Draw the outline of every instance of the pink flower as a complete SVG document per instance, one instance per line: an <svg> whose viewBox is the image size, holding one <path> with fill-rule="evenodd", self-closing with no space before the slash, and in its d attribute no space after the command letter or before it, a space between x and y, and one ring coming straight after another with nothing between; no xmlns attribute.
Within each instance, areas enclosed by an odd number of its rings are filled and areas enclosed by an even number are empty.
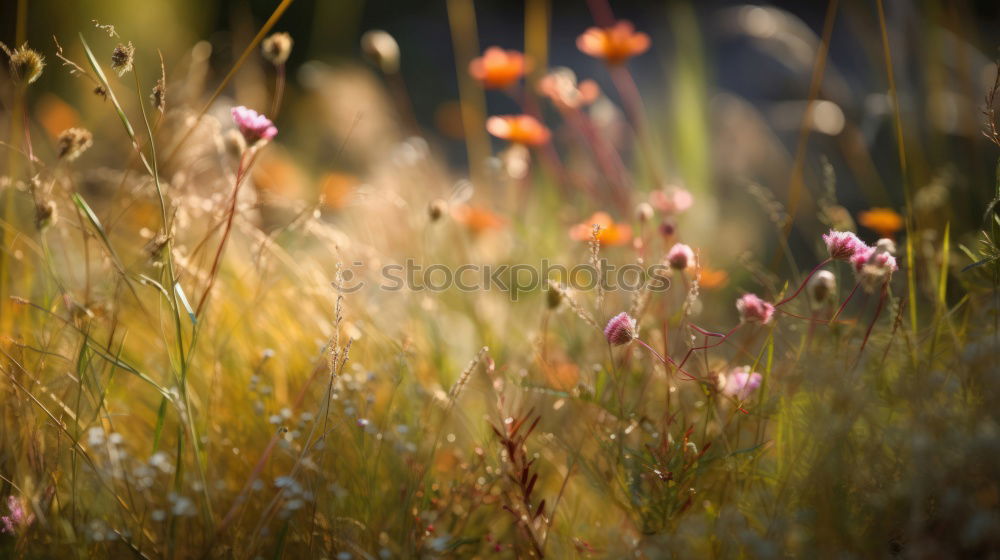
<svg viewBox="0 0 1000 560"><path fill-rule="evenodd" d="M744 366L732 369L729 373L722 377L722 384L721 389L724 394L735 398L739 400L746 400L760 385L762 381L761 373L751 372L749 366Z"/></svg>
<svg viewBox="0 0 1000 560"><path fill-rule="evenodd" d="M261 140L269 140L276 136L278 130L267 117L253 110L243 106L233 107L231 111L234 122L237 126L249 145L251 145Z"/></svg>
<svg viewBox="0 0 1000 560"><path fill-rule="evenodd" d="M18 528L26 527L34 521L34 515L26 513L19 499L12 495L8 497L7 504L10 515L0 516L0 533L15 534Z"/></svg>
<svg viewBox="0 0 1000 560"><path fill-rule="evenodd" d="M679 270L683 270L694 265L695 261L695 255L692 249L686 244L676 243L669 251L667 255L667 261L672 268Z"/></svg>
<svg viewBox="0 0 1000 560"><path fill-rule="evenodd" d="M766 324L770 322L773 316L775 309L773 305L765 301L753 294L746 294L737 300L736 306L741 318L741 322L757 322L762 324Z"/></svg>
<svg viewBox="0 0 1000 560"><path fill-rule="evenodd" d="M654 207L667 214L678 214L692 207L694 202L692 194L688 191L682 188L674 186L669 187L651 192L649 197L649 201Z"/></svg>
<svg viewBox="0 0 1000 560"><path fill-rule="evenodd" d="M625 312L621 312L610 320L604 330L604 334L610 344L617 346L627 344L638 337L637 328L637 322Z"/></svg>
<svg viewBox="0 0 1000 560"><path fill-rule="evenodd" d="M828 234L824 234L822 237L827 246L831 258L838 260L850 260L857 252L867 248L866 244L859 239L853 232L843 232L831 230Z"/></svg>
<svg viewBox="0 0 1000 560"><path fill-rule="evenodd" d="M898 271L898 264L891 252L894 246L887 244L881 243L876 247L870 247L866 246L852 256L851 261L858 279L866 290L870 292L890 281L892 273Z"/></svg>

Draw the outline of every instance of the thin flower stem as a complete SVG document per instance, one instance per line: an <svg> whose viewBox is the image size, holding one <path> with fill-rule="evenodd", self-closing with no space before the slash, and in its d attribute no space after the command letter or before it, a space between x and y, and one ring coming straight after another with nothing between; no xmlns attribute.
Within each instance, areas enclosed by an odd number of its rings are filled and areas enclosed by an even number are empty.
<svg viewBox="0 0 1000 560"><path fill-rule="evenodd" d="M280 110L282 100L285 87L286 77L286 65L283 63L276 66L276 72L275 92L270 113L271 119L276 119Z"/></svg>
<svg viewBox="0 0 1000 560"><path fill-rule="evenodd" d="M256 158L256 150L249 148L241 158L236 178L223 235L215 255L208 279L208 283L196 311L196 316L200 317L216 278L223 253L229 237L237 208L238 196L240 188L247 176L248 172ZM249 162L247 162L247 154L253 150Z"/></svg>
<svg viewBox="0 0 1000 560"><path fill-rule="evenodd" d="M776 308L795 299L802 291L813 276L823 267L831 262L832 258L827 258L818 264L803 281L795 292L790 296L775 304L774 305Z"/></svg>
<svg viewBox="0 0 1000 560"><path fill-rule="evenodd" d="M693 324L690 325L691 328L708 337L718 338L719 340L711 344L705 344L701 346L689 348L685 356L680 363L681 367L685 364L693 352L699 350L703 350L716 347L720 345L724 342L741 327L743 323L740 323L733 327L731 330L724 334L707 331Z"/></svg>
<svg viewBox="0 0 1000 560"><path fill-rule="evenodd" d="M648 350L658 359L664 364L668 364L676 368L680 372L687 376L691 380L698 381L699 379L685 370L673 360L668 357L664 357L648 344L640 339L636 338L635 341L646 348Z"/></svg>
<svg viewBox="0 0 1000 560"><path fill-rule="evenodd" d="M855 294L860 286L860 282L857 282L848 297L845 300L838 310L829 321L831 324L836 321L836 320L844 310Z"/></svg>
<svg viewBox="0 0 1000 560"><path fill-rule="evenodd" d="M888 284L884 284L881 290L878 304L873 317L867 329L861 345L854 365L856 366L860 360L872 331L884 308L887 297Z"/></svg>

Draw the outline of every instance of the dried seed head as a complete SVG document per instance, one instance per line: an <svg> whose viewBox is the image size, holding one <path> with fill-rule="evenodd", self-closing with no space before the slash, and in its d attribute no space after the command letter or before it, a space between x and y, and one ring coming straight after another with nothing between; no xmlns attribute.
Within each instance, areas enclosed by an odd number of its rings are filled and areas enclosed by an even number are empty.
<svg viewBox="0 0 1000 560"><path fill-rule="evenodd" d="M431 202L428 207L428 215L432 223L435 222L441 218L447 211L447 202L442 199L436 199Z"/></svg>
<svg viewBox="0 0 1000 560"><path fill-rule="evenodd" d="M117 71L118 75L122 76L133 69L134 55L135 49L132 43L130 42L126 45L119 43L114 49L111 56L112 62L112 68Z"/></svg>
<svg viewBox="0 0 1000 560"><path fill-rule="evenodd" d="M11 50L4 44L0 42L0 47L6 53L9 58L9 63L11 78L16 83L26 85L35 82L41 74L44 67L44 57L36 51L28 48L26 43L17 49Z"/></svg>
<svg viewBox="0 0 1000 560"><path fill-rule="evenodd" d="M59 158L68 161L73 161L78 157L92 145L92 134L88 130L81 128L71 128L62 132L57 139L59 151Z"/></svg>
<svg viewBox="0 0 1000 560"><path fill-rule="evenodd" d="M287 33L283 32L279 32L271 35L262 42L262 53L264 58L276 66L280 66L286 63L292 49L293 43L293 38Z"/></svg>
<svg viewBox="0 0 1000 560"><path fill-rule="evenodd" d="M160 77L152 90L151 96L151 100L153 107L163 113L165 110L165 85L163 79Z"/></svg>
<svg viewBox="0 0 1000 560"><path fill-rule="evenodd" d="M39 230L42 230L56 223L58 218L56 205L51 199L37 202L35 209L36 212L35 217L36 225Z"/></svg>
<svg viewBox="0 0 1000 560"><path fill-rule="evenodd" d="M367 57L385 73L390 74L397 72L399 68L400 56L399 46L395 39L387 32L380 30L372 30L365 33L361 39L361 47L364 54Z"/></svg>

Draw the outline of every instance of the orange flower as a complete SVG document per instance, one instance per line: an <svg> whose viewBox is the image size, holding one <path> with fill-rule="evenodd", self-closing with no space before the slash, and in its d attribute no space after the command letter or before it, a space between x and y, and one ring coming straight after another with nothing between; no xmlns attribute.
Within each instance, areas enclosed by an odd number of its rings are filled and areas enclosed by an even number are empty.
<svg viewBox="0 0 1000 560"><path fill-rule="evenodd" d="M873 208L870 210L861 212L858 216L858 222L863 226L876 232L883 237L891 237L903 227L903 217L891 209L887 208Z"/></svg>
<svg viewBox="0 0 1000 560"><path fill-rule="evenodd" d="M358 179L353 176L345 174L331 172L324 175L321 180L320 185L320 191L324 207L332 209L339 209L345 207L350 202L359 183Z"/></svg>
<svg viewBox="0 0 1000 560"><path fill-rule="evenodd" d="M580 51L595 58L602 58L608 63L614 65L620 64L632 57L643 53L650 48L650 39L647 34L640 32L635 32L632 23L627 21L620 21L613 26L606 28L591 27L577 38L577 46Z"/></svg>
<svg viewBox="0 0 1000 560"><path fill-rule="evenodd" d="M539 146L548 142L551 136L549 129L532 116L528 115L513 115L511 116L494 116L489 118L486 123L486 127L489 133L496 137L515 143L531 146Z"/></svg>
<svg viewBox="0 0 1000 560"><path fill-rule="evenodd" d="M709 268L703 266L699 271L700 277L699 284L702 288L710 290L724 287L728 282L728 275L726 270Z"/></svg>
<svg viewBox="0 0 1000 560"><path fill-rule="evenodd" d="M468 205L463 205L455 208L452 213L454 219L459 223L465 226L474 234L479 234L489 230L493 230L502 228L507 223L502 217L483 207Z"/></svg>
<svg viewBox="0 0 1000 560"><path fill-rule="evenodd" d="M601 228L597 236L602 246L615 246L627 244L632 239L632 231L630 226L626 224L616 224L611 216L605 212L596 212L587 220L573 226L570 230L570 238L579 241L591 241L594 224Z"/></svg>
<svg viewBox="0 0 1000 560"><path fill-rule="evenodd" d="M474 59L470 62L469 71L471 76L482 83L483 87L490 89L504 89L514 84L525 74L529 66L523 54L515 50L506 50L496 46L487 48L482 56Z"/></svg>

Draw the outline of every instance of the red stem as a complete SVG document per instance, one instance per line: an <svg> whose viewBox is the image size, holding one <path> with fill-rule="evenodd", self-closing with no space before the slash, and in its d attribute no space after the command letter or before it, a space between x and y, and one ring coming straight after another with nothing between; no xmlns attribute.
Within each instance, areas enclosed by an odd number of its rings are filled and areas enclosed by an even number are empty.
<svg viewBox="0 0 1000 560"><path fill-rule="evenodd" d="M685 375L691 380L697 381L699 379L686 371L673 360L671 358L662 356L654 349L649 345L640 339L636 338L636 341L647 349L664 364L669 364Z"/></svg>
<svg viewBox="0 0 1000 560"><path fill-rule="evenodd" d="M832 258L828 258L818 264L803 281L797 290L790 296L775 304L774 307L778 307L791 301L799 295L805 287L810 279L824 266L832 261Z"/></svg>

